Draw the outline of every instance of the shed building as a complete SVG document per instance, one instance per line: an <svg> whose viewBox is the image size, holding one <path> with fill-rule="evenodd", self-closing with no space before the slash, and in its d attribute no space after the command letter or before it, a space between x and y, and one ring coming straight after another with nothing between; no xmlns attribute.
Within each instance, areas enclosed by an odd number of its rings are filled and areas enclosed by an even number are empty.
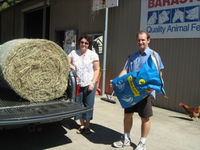
<svg viewBox="0 0 200 150"><path fill-rule="evenodd" d="M45 38L56 42L63 47L63 43L65 36L65 31L73 30L75 34L76 40L83 34L89 34L95 36L103 35L105 26L105 9L97 11L92 11L92 1L86 0L26 0L0 12L0 45L6 41L17 38ZM200 38L156 38L151 40L150 47L158 52L162 58L165 68L163 72L163 76L165 83L165 89L169 99L165 99L159 94L155 102L155 106L179 112L183 112L183 109L178 106L179 102L185 103L191 106L195 106L200 105L200 77L199 79L200 71L200 60L199 62L200 55L199 48ZM109 8L108 23L108 35L106 69L101 71L106 71L105 90L106 93L111 93L111 89L109 85L110 80L117 76L123 67L128 56L133 52L137 50L135 34L140 30L140 20L142 16L141 13L141 0L119 0L119 6L115 7ZM101 61L101 68L103 61L103 51L98 51Z"/></svg>

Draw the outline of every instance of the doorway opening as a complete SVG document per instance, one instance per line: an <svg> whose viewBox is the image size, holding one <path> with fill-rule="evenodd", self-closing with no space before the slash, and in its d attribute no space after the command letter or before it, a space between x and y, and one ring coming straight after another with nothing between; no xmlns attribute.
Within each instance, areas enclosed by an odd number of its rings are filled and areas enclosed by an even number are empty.
<svg viewBox="0 0 200 150"><path fill-rule="evenodd" d="M26 12L24 14L24 37L27 38L40 38L49 39L49 32L50 14L50 9L49 7L45 7L37 10Z"/></svg>

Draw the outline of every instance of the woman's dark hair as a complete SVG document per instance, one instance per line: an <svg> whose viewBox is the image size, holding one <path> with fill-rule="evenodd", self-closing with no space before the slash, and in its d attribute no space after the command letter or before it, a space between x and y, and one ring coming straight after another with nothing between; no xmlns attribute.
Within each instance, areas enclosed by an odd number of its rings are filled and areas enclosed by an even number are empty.
<svg viewBox="0 0 200 150"><path fill-rule="evenodd" d="M83 39L86 39L89 43L89 47L90 47L92 43L91 44L92 40L91 42L91 37L87 35L83 35L85 36L81 36L78 41L80 45L80 41Z"/></svg>

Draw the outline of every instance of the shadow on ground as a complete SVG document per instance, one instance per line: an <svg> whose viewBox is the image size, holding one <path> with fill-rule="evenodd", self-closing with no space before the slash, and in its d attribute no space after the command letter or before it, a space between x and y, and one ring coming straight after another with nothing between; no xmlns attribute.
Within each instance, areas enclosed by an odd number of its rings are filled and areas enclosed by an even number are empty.
<svg viewBox="0 0 200 150"><path fill-rule="evenodd" d="M83 136L89 140L90 141L94 143L99 144L112 145L113 142L117 141L121 138L122 134L116 131L104 126L97 124L91 123L90 126L91 130L92 128L93 133L89 134L82 134L82 136ZM63 125L70 130L73 129L78 129L79 127L79 126L76 122L76 121L72 119L68 119ZM132 147L136 147L137 146L133 143L132 142Z"/></svg>
<svg viewBox="0 0 200 150"><path fill-rule="evenodd" d="M67 137L64 135L67 133L65 129L62 127L60 123L54 123L52 124L48 124L37 126L30 126L16 129L12 129L0 131L0 136L1 146L0 146L2 150L12 150L16 149L23 150L42 150L53 147L58 146L69 143L73 142Z"/></svg>
<svg viewBox="0 0 200 150"><path fill-rule="evenodd" d="M176 118L184 120L193 121L193 119L184 117L176 116L170 116L168 117Z"/></svg>

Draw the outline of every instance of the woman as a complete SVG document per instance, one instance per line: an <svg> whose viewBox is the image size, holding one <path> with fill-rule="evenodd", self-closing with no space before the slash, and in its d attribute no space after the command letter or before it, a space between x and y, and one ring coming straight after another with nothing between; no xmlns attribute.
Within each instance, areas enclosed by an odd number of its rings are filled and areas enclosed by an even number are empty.
<svg viewBox="0 0 200 150"><path fill-rule="evenodd" d="M94 104L94 100L97 87L97 82L100 71L100 67L99 58L97 54L89 49L89 47L91 43L90 37L86 36L83 36L78 40L80 49L71 51L68 57L70 63L71 69L75 70L78 78L77 77L77 82L80 86L80 97L82 102L85 107L89 107L93 108ZM90 125L90 120L92 120L93 116L93 110L88 112L87 112L76 117L81 120L80 121L80 127L77 132L79 134L84 133L89 134L87 133L91 133L89 125Z"/></svg>

